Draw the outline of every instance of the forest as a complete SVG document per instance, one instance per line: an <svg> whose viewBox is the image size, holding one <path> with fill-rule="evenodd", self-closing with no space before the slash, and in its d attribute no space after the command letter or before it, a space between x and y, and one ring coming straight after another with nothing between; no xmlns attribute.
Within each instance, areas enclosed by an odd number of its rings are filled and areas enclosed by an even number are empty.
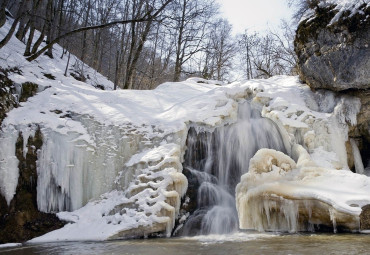
<svg viewBox="0 0 370 255"><path fill-rule="evenodd" d="M115 88L130 89L152 89L165 81L179 81L193 76L230 82L239 79L267 78L283 74L296 74L296 57L293 47L295 28L289 20L282 20L279 28L272 28L264 33L246 30L240 34L233 34L231 25L227 19L221 17L220 8L215 0L86 0L80 1L68 0L0 0L0 27L5 23L6 13L15 19L7 36L1 39L0 48L6 44L13 34L26 45L24 54L30 62L42 54L46 54L51 58L68 58L68 65L73 65L76 71L75 78L85 81L84 65L88 65L101 73L114 83ZM52 45L58 42L65 50L61 56L55 56ZM79 58L70 59L70 52ZM45 47L40 46L43 41L47 42ZM301 8L307 1L301 1Z"/></svg>

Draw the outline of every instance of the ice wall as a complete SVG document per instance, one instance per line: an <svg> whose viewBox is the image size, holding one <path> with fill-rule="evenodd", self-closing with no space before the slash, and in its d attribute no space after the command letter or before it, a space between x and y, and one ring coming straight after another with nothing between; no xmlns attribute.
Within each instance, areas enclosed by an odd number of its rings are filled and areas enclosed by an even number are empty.
<svg viewBox="0 0 370 255"><path fill-rule="evenodd" d="M6 200L9 206L12 199L15 194L19 176L18 165L19 161L15 155L16 146L16 142L19 135L18 131L12 126L3 129L0 133L0 188L1 194Z"/></svg>
<svg viewBox="0 0 370 255"><path fill-rule="evenodd" d="M73 212L62 212L58 213L58 218L71 222L63 228L49 233L41 237L34 239L33 242L40 242L60 240L100 240L147 236L156 233L165 236L170 236L174 225L175 217L178 212L180 204L180 199L186 191L187 187L187 179L182 173L181 156L182 154L180 146L172 143L165 143L161 145L134 155L126 165L129 170L135 173L135 175L129 184L129 188L125 190L116 190L106 193L96 200ZM117 183L124 179L125 172L121 172L120 176L116 179Z"/></svg>
<svg viewBox="0 0 370 255"><path fill-rule="evenodd" d="M79 208L86 204L90 199L96 199L102 194L117 188L123 189L127 187L134 175L126 175L126 180L119 185L115 182L118 175L123 169L124 165L135 153L156 143L155 139L149 143L147 138L140 134L133 132L134 126L116 126L100 124L91 117L82 115L75 115L65 119L65 125L55 129L45 128L40 124L43 140L43 147L38 151L37 170L38 175L37 186L37 201L39 210L45 212L71 211ZM24 143L24 153L26 153L28 136L33 136L38 125L33 124L28 126L20 125L15 126L11 125L4 127L1 133L0 154L0 181L1 193L9 204L14 195L18 181L18 160L15 155L16 143L19 135L23 135Z"/></svg>
<svg viewBox="0 0 370 255"><path fill-rule="evenodd" d="M80 122L86 133L82 135L76 132L59 133L54 130L46 129L42 129L44 141L37 163L38 179L37 191L38 205L39 209L46 212L71 211L75 210L83 206L91 199L96 199L102 194L110 191L115 188L115 178L122 169L126 161L142 147L144 147L142 137L133 133L128 133L124 127L120 127L102 124L87 116L75 116L74 119Z"/></svg>

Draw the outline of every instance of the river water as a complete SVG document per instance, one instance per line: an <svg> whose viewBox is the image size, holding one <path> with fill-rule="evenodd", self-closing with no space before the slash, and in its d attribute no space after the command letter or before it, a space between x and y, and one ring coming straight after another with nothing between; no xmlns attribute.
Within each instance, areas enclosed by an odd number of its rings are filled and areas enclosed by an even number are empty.
<svg viewBox="0 0 370 255"><path fill-rule="evenodd" d="M210 255L226 254L230 255L237 254L315 254L325 255L334 254L352 255L365 254L370 254L370 235L360 234L296 234L290 235L258 233L256 232L239 232L234 234L173 238L164 238L133 240L112 241L100 242L71 242L28 244L16 247L4 248L0 248L0 254L14 255L47 254L124 254L134 255L139 254L162 255L169 255L174 254L178 255L187 254L195 255L199 254Z"/></svg>

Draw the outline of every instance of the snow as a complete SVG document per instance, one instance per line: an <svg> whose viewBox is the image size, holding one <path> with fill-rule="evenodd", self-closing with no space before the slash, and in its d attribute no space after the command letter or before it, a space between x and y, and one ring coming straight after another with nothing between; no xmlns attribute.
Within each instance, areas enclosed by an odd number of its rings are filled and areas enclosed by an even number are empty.
<svg viewBox="0 0 370 255"><path fill-rule="evenodd" d="M23 245L20 243L6 243L4 244L0 244L0 249L3 248L15 247Z"/></svg>
<svg viewBox="0 0 370 255"><path fill-rule="evenodd" d="M167 82L150 91L120 90L112 91L113 84L97 72L86 66L85 71L91 79L84 83L64 74L67 58L60 59L62 48L56 45L54 49L55 59L44 56L33 62L26 61L23 56L24 44L13 37L10 42L0 50L0 64L1 68L19 67L23 74L11 73L9 78L18 84L28 81L39 85L39 92L8 114L2 123L0 135L0 190L9 205L13 197L18 181L18 160L15 155L15 143L21 131L25 142L23 152L27 152L27 141L39 127L43 138L43 147L38 151L37 170L38 175L37 190L37 202L39 210L46 212L58 212L58 218L71 222L64 227L33 240L35 242L73 240L101 240L149 235L158 232L165 236L170 236L179 208L180 200L187 188L187 181L182 172L183 157L186 149L186 137L190 126L211 130L237 121L237 114L240 103L250 100L257 105L263 116L275 122L283 138L285 147L292 159L276 156L284 159L279 166L284 170L288 165L292 169L282 176L278 175L273 178L282 178L288 183L293 180L288 188L297 196L315 196L330 204L337 210L359 215L361 208L349 208L347 202L351 199L362 205L370 199L361 192L368 188L368 177L337 169L348 169L345 144L347 140L348 126L355 124L360 105L359 99L347 96L337 96L328 92L312 92L309 87L299 82L298 77L279 76L264 80L253 80L228 84L196 78L192 78L182 82ZM6 24L0 31L0 36L4 36L10 24ZM45 77L43 73L50 73L56 77L54 81ZM324 191L323 186L334 187L333 192ZM95 89L96 84L102 84L106 90ZM301 189L296 188L296 184L302 185ZM342 197L334 196L336 191ZM297 149L297 144L304 146Z"/></svg>
<svg viewBox="0 0 370 255"><path fill-rule="evenodd" d="M349 17L350 17L360 12L365 9L370 7L370 0L360 0L362 1L356 0L324 0L319 3L319 6L323 8L333 6L334 4L334 10L338 11L337 12L335 16L332 19L329 24L332 24L338 21L343 14L344 13L348 11L350 12ZM360 8L361 6L365 6L364 8Z"/></svg>

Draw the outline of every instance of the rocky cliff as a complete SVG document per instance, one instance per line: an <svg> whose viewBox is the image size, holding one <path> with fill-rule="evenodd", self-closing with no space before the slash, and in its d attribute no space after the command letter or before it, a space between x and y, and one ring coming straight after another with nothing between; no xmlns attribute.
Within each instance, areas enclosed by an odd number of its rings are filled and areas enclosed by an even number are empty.
<svg viewBox="0 0 370 255"><path fill-rule="evenodd" d="M370 89L370 23L370 5L365 3L358 7L355 13L352 8L345 11L339 15L336 5L324 5L319 3L311 5L314 12L311 16L301 22L298 27L295 42L295 50L298 57L298 69L300 78L308 84L311 88L318 89L322 88L336 91L340 91L352 89Z"/></svg>

